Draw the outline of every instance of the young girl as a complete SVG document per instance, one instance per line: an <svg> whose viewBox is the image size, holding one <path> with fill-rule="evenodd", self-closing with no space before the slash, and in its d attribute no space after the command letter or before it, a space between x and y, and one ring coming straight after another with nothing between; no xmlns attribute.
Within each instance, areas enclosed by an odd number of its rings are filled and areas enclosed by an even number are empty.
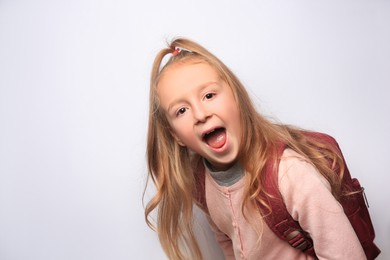
<svg viewBox="0 0 390 260"><path fill-rule="evenodd" d="M158 207L157 231L161 244L169 259L203 259L192 228L193 203L197 203L205 211L226 259L316 259L280 239L265 223L264 218L275 215L268 202L272 195L265 191L265 165L277 165L273 174L277 180L278 187L289 213L312 238L316 257L320 259L365 259L364 251L338 200L344 196L341 185L341 179L330 167L343 165L342 157L333 147L322 142L306 132L293 127L273 123L257 112L246 90L231 70L216 57L200 45L187 39L180 38L171 42L169 47L160 51L154 61L151 78L150 93L150 107L147 152L149 175L156 187L157 193L147 205L145 215L148 225L153 227L148 215ZM280 156L277 151L281 144L286 144Z"/></svg>

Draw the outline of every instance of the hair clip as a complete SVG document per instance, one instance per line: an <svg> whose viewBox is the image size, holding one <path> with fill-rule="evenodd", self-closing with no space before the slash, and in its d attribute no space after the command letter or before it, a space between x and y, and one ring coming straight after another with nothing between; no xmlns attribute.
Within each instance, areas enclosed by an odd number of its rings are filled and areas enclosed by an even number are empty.
<svg viewBox="0 0 390 260"><path fill-rule="evenodd" d="M176 56L180 53L182 49L179 47L175 47L174 51L172 52L172 56Z"/></svg>

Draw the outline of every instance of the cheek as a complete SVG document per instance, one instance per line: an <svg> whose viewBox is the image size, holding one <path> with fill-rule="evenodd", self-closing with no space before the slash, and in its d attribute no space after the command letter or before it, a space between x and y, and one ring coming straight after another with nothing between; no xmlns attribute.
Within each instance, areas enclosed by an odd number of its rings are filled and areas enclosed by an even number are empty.
<svg viewBox="0 0 390 260"><path fill-rule="evenodd" d="M234 99L228 99L225 104L229 104L224 108L225 115L226 115L235 120L239 120L240 119L240 115L238 107Z"/></svg>
<svg viewBox="0 0 390 260"><path fill-rule="evenodd" d="M172 131L175 135L181 139L186 139L190 135L190 131L188 122L185 121L187 120L179 120L172 123L171 122L171 127Z"/></svg>
<svg viewBox="0 0 390 260"><path fill-rule="evenodd" d="M233 127L236 133L239 134L241 133L241 115L239 110L234 101L231 101L230 105L227 108L226 106L225 115L230 118L230 122L234 123L233 124Z"/></svg>

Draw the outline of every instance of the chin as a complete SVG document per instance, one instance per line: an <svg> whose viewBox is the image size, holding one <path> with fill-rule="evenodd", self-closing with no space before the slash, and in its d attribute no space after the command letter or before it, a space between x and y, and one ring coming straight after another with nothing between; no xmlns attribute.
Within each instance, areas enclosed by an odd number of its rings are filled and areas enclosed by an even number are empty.
<svg viewBox="0 0 390 260"><path fill-rule="evenodd" d="M233 161L220 163L211 163L214 169L218 171L224 171L228 169L233 166L236 162L234 159Z"/></svg>

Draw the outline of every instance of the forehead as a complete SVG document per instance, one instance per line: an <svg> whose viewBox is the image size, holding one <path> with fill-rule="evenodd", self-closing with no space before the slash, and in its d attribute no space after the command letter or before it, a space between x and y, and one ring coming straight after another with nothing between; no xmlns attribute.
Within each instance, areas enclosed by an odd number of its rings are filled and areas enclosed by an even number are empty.
<svg viewBox="0 0 390 260"><path fill-rule="evenodd" d="M160 90L168 86L172 86L179 85L184 86L201 84L208 80L217 80L220 78L216 70L210 65L206 62L199 60L191 60L193 61L180 62L173 64L163 70L157 85L157 89Z"/></svg>

